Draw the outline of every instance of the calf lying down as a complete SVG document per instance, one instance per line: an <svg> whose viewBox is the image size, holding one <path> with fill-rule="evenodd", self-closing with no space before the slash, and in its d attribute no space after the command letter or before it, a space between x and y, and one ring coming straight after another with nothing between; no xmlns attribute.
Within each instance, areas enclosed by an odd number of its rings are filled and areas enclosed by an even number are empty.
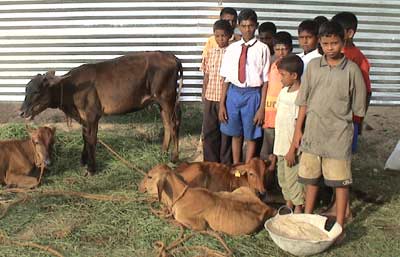
<svg viewBox="0 0 400 257"><path fill-rule="evenodd" d="M172 171L166 171L160 175L160 178L157 184L157 188L159 200L167 204L170 208L174 217L178 222L191 229L196 230L204 230L208 228L231 235L241 235L254 233L261 227L264 221L274 215L276 211L266 205L255 195L254 191L247 187L241 187L232 192L211 192L203 188L191 188L183 181L181 177Z"/></svg>
<svg viewBox="0 0 400 257"><path fill-rule="evenodd" d="M54 138L55 128L43 127L37 128L39 129L29 131L30 135L30 139L20 140L9 140L0 142L0 183L4 185L23 188L32 188L37 186L40 182L43 170L46 166L50 164L50 153ZM33 176L36 169L41 167L41 172L37 177Z"/></svg>
<svg viewBox="0 0 400 257"><path fill-rule="evenodd" d="M214 162L205 162L183 163L176 168L175 170L184 180L190 187L201 187L213 192L227 191L230 192L240 187L249 187L258 193L263 194L266 192L263 181L265 176L266 166L263 160L254 157L249 163L230 166ZM157 174L171 170L167 165L163 164L156 166L148 172L148 176L143 179L138 190L142 192L148 191L152 196L156 196L156 189L155 187L158 180Z"/></svg>

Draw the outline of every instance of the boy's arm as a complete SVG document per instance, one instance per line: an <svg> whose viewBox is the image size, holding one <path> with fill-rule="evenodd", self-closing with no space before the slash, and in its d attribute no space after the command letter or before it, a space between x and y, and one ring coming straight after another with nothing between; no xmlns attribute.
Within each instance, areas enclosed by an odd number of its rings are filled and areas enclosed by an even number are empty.
<svg viewBox="0 0 400 257"><path fill-rule="evenodd" d="M366 104L367 92L363 76L362 75L361 70L357 67L355 67L355 70L353 74L353 78L351 82L352 83L351 87L352 91L352 108L351 106L354 115L359 117L363 117L365 116L366 108Z"/></svg>
<svg viewBox="0 0 400 257"><path fill-rule="evenodd" d="M295 149L299 148L303 134L302 128L303 128L305 120L307 110L307 106L305 105L301 106L299 106L299 111L298 116L295 127L295 130L291 146L291 148L290 146L291 150L295 151ZM292 149L293 146L294 149Z"/></svg>
<svg viewBox="0 0 400 257"><path fill-rule="evenodd" d="M204 73L203 83L202 92L202 99L203 103L205 99L205 95L207 88L209 80L209 75L208 73Z"/></svg>
<svg viewBox="0 0 400 257"><path fill-rule="evenodd" d="M221 123L226 123L228 119L226 108L226 103L225 105L226 99L227 91L229 84L229 82L224 82L223 86L222 87L221 96L219 104L219 114L218 112L219 119Z"/></svg>
<svg viewBox="0 0 400 257"><path fill-rule="evenodd" d="M268 81L266 82L264 82L261 88L261 101L260 106L254 117L253 122L256 125L260 126L263 124L265 117L265 111L266 95L268 87Z"/></svg>

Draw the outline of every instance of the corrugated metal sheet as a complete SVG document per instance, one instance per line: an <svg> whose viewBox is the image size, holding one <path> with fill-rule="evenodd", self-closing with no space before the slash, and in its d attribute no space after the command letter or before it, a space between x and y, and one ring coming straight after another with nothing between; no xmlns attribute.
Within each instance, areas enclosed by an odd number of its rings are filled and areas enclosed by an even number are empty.
<svg viewBox="0 0 400 257"><path fill-rule="evenodd" d="M54 68L59 76L80 64L113 58L131 51L158 50L171 51L184 61L185 83L182 100L193 101L200 100L202 75L198 70L200 64L202 47L207 38L212 32L212 24L218 17L220 9L227 6L233 7L238 10L249 7L255 9L259 17L260 22L271 21L275 23L279 30L286 30L296 37L297 33L296 27L304 19L324 15L330 18L339 11L352 11L359 17L359 27L356 37L356 43L368 57L372 65L371 76L373 87L373 104L400 104L400 1L358 0L344 0L310 1L305 0L261 1L170 1L86 0L44 0L28 1L20 0L6 1L0 0L0 101L23 101L25 85L32 76Z"/></svg>

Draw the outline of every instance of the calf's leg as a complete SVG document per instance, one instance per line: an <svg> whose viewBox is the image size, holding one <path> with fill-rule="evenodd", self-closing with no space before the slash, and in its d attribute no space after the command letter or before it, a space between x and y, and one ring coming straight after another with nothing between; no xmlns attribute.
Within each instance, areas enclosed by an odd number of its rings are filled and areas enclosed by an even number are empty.
<svg viewBox="0 0 400 257"><path fill-rule="evenodd" d="M25 188L30 189L35 187L38 186L39 182L37 178L24 175L9 173L11 174L7 174L5 181L6 185L12 187Z"/></svg>

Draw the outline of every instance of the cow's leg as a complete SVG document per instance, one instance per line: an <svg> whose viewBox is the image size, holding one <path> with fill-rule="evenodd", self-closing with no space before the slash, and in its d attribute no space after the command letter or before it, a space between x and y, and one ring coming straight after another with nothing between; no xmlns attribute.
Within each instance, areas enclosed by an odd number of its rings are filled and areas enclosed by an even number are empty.
<svg viewBox="0 0 400 257"><path fill-rule="evenodd" d="M97 118L96 120L91 122L87 122L87 124L83 125L83 132L84 148L82 154L82 156L86 154L87 156L87 173L84 175L94 175L95 171L96 171L95 154L96 146L97 142L98 120ZM83 152L85 151L86 153Z"/></svg>
<svg viewBox="0 0 400 257"><path fill-rule="evenodd" d="M82 128L82 138L84 139L83 142L84 143L83 148L81 155L81 161L80 159L81 166L86 166L87 164L88 158L87 145L84 134L84 128Z"/></svg>
<svg viewBox="0 0 400 257"><path fill-rule="evenodd" d="M171 114L170 112L171 110L165 106L161 105L160 106L160 111L164 129L164 134L162 146L162 151L167 153L171 139L171 124L170 126L171 120Z"/></svg>

